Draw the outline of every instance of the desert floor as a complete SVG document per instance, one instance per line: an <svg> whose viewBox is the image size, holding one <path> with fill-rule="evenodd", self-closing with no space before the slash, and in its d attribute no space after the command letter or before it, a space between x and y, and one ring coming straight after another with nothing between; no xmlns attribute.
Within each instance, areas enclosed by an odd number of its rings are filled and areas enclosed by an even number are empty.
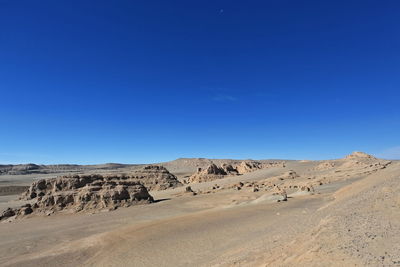
<svg viewBox="0 0 400 267"><path fill-rule="evenodd" d="M289 161L285 168L264 169L242 175L209 182L191 185L193 189L205 192L195 196L183 194L184 187L151 192L157 203L121 208L111 212L62 214L46 217L35 217L0 223L0 266L233 266L400 266L400 162L395 161L385 168L372 173L352 176L316 187L314 194L304 194L290 191L288 201L278 203L271 200L265 191L253 192L244 188L239 191L232 189L206 192L213 185L225 186L242 181L257 181L278 175L289 169L304 175L318 163L312 162ZM0 182L3 188L14 186L26 186L39 176L22 175L17 177L0 176ZM3 193L0 197L0 208L19 204L16 193Z"/></svg>

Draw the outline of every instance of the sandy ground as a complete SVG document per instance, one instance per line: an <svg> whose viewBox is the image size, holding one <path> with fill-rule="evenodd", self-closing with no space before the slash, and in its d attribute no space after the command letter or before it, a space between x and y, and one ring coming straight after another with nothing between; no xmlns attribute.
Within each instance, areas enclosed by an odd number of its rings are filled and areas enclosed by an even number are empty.
<svg viewBox="0 0 400 267"><path fill-rule="evenodd" d="M8 223L0 223L0 266L189 266L379 266L400 266L400 182L400 163L394 162L386 168L370 174L350 176L316 188L315 194L290 194L287 202L272 202L265 191L253 193L247 190L236 191L231 189L193 196L179 196L183 188L154 192L150 192L159 201L153 204L121 208L115 211L92 214L61 214L53 216L28 218ZM294 169L297 173L311 175L318 162L293 162L285 168L272 168L210 182L191 185L194 190L206 190L215 184L224 186L241 181L256 181L277 175L288 169ZM15 195L0 196L3 205L9 205ZM16 184L21 185L31 178L26 177Z"/></svg>

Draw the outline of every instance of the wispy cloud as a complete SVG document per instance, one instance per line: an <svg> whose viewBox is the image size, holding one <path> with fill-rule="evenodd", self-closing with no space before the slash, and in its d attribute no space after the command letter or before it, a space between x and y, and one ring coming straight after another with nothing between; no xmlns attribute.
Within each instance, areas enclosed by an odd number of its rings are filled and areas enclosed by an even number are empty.
<svg viewBox="0 0 400 267"><path fill-rule="evenodd" d="M218 94L212 97L213 102L214 101L219 102L234 102L238 99L237 98L231 95L223 94Z"/></svg>
<svg viewBox="0 0 400 267"><path fill-rule="evenodd" d="M377 154L377 156L381 158L392 159L400 159L400 146L395 146L397 147L394 147L386 149L380 153Z"/></svg>

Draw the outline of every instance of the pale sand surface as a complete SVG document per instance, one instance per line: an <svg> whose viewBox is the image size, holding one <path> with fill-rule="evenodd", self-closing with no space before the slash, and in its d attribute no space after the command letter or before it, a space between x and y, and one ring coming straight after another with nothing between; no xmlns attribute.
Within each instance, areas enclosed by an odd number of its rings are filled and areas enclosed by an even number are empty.
<svg viewBox="0 0 400 267"><path fill-rule="evenodd" d="M153 204L121 208L115 211L92 214L60 214L48 217L33 217L0 224L0 265L6 266L239 266L400 266L400 186L400 163L394 162L384 169L363 175L350 175L345 178L317 187L315 195L292 192L287 202L269 202L269 193L264 191L253 193L245 189L239 191L228 189L195 196L178 196L185 188L180 188L150 193L157 199L166 199ZM278 175L289 169L293 169L301 175L313 175L318 162L308 162L290 161L285 168L272 168L205 183L191 185L194 190L207 190L213 185L227 186L240 181L257 181ZM12 203L13 196L1 196L2 206ZM23 184L32 178L26 176L17 182Z"/></svg>

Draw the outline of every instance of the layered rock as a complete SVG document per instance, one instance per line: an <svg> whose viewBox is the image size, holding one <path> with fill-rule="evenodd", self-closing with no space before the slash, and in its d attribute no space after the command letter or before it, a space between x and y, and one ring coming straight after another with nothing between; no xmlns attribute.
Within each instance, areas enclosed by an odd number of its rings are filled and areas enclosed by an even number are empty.
<svg viewBox="0 0 400 267"><path fill-rule="evenodd" d="M362 158L366 159L364 158L371 159L377 159L371 155L368 154L363 152L356 151L351 154L346 156L345 159L357 159Z"/></svg>
<svg viewBox="0 0 400 267"><path fill-rule="evenodd" d="M218 166L214 164L210 164L207 168L203 170L200 167L196 173L189 177L188 182L193 183L198 183L210 181L222 178L228 174L226 170L222 167L218 167Z"/></svg>
<svg viewBox="0 0 400 267"><path fill-rule="evenodd" d="M170 173L165 167L161 166L154 165L150 165L135 171L129 174L129 179L135 179L143 184L147 189L151 191L156 190L164 190L170 188L174 188L182 185L182 183L178 180L176 176Z"/></svg>
<svg viewBox="0 0 400 267"><path fill-rule="evenodd" d="M235 168L239 174L243 174L255 171L257 170L270 168L277 167L285 167L285 163L283 162L276 161L270 162L247 161L244 161L239 164L235 166Z"/></svg>
<svg viewBox="0 0 400 267"><path fill-rule="evenodd" d="M235 167L230 164L222 164L221 167L226 173L226 175L238 175L239 173L239 171Z"/></svg>
<svg viewBox="0 0 400 267"><path fill-rule="evenodd" d="M161 190L182 185L176 178L163 167L157 166L147 166L139 170L135 171L130 174L110 174L106 175L92 174L73 175L63 176L56 178L39 180L33 183L26 192L21 195L21 199L26 200L30 200L32 203L17 209L10 209L5 211L1 218L24 215L32 213L40 213L49 214L61 211L66 211L75 212L93 210L109 210L139 204L153 202L153 198L149 193L146 186L152 190Z"/></svg>
<svg viewBox="0 0 400 267"><path fill-rule="evenodd" d="M254 171L254 170L261 169L263 168L263 164L259 162L253 161L248 162L244 161L242 162L236 166L236 170L237 170L239 174L242 174Z"/></svg>
<svg viewBox="0 0 400 267"><path fill-rule="evenodd" d="M169 173L167 169L161 166L149 165L139 170L135 171L130 174L116 174L100 175L96 174L88 175L69 175L51 179L43 179L33 183L27 191L21 197L27 199L32 199L38 196L41 197L50 191L55 191L76 190L89 185L101 186L112 185L122 185L131 186L142 185L149 190L162 190L176 187L182 185L173 174Z"/></svg>
<svg viewBox="0 0 400 267"><path fill-rule="evenodd" d="M27 215L33 213L48 215L55 212L64 211L76 212L92 210L115 209L122 206L126 207L136 204L149 203L153 202L153 198L148 192L146 188L138 181L123 175L116 176L116 175L109 176L97 175L74 175L48 179L44 179L34 182L26 192L20 198L26 200L31 200L32 203L13 210L9 209L4 212L1 219L16 215Z"/></svg>
<svg viewBox="0 0 400 267"><path fill-rule="evenodd" d="M285 166L284 162L273 162L263 163L256 161L244 161L236 165L226 164L222 164L220 167L213 163L203 170L200 167L196 173L189 177L188 182L191 183L198 183L210 181L223 178L227 176L240 175L262 169L274 167L283 167Z"/></svg>

